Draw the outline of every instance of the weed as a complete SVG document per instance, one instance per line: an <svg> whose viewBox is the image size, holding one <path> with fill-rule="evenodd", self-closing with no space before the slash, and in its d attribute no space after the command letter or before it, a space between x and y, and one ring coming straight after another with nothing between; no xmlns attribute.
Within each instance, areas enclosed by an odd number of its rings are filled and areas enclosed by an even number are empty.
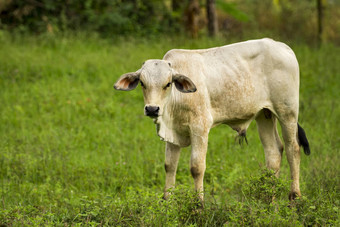
<svg viewBox="0 0 340 227"><path fill-rule="evenodd" d="M279 178L275 177L274 171L266 169L262 169L261 175L256 176L252 176L249 182L246 182L243 191L246 200L260 201L266 204L273 202L277 198L281 198L282 194L287 195L288 190L289 184L288 184Z"/></svg>

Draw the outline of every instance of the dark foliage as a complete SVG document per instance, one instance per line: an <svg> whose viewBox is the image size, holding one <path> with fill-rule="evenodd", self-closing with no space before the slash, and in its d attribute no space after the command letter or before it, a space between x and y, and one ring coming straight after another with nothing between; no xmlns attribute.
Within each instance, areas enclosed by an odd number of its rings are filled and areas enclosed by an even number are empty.
<svg viewBox="0 0 340 227"><path fill-rule="evenodd" d="M163 1L149 0L71 0L64 1L60 0L42 0L38 1L34 0L8 0L7 3L0 4L0 28L12 30L27 31L38 33L46 32L54 32L72 30L86 30L95 31L108 36L118 34L122 35L127 34L138 33L138 35L143 35L147 33L158 33L171 29L170 25L172 21L170 13L165 6Z"/></svg>

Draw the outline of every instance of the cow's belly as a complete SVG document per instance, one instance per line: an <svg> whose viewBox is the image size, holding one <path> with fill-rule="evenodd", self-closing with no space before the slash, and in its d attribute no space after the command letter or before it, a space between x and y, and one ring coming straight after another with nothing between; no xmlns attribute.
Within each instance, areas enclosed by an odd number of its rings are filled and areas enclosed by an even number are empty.
<svg viewBox="0 0 340 227"><path fill-rule="evenodd" d="M235 130L240 133L246 130L251 122L255 119L258 114L262 109L267 108L272 109L272 105L270 101L262 98L260 94L255 92L251 95L234 97L230 98L226 97L220 99L220 102L211 102L211 114L213 118L213 127L220 124L226 124Z"/></svg>
<svg viewBox="0 0 340 227"><path fill-rule="evenodd" d="M221 106L220 106L216 108L212 107L211 112L211 114L213 118L214 124L228 123L237 122L241 122L249 120L247 119L252 119L260 109L255 103L247 103L246 105L228 104L221 103Z"/></svg>
<svg viewBox="0 0 340 227"><path fill-rule="evenodd" d="M214 127L221 124L225 124L229 126L234 130L238 132L240 135L246 132L250 124L256 117L260 110L254 110L252 111L248 111L244 113L242 113L236 114L238 113L233 114L229 112L223 115L221 112L217 113L216 111L214 114L214 122L212 126L213 127Z"/></svg>

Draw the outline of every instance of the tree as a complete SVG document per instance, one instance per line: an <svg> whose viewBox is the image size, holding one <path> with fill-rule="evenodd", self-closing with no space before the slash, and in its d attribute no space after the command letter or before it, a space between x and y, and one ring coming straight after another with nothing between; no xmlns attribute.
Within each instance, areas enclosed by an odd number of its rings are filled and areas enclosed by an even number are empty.
<svg viewBox="0 0 340 227"><path fill-rule="evenodd" d="M322 42L323 25L322 20L323 22L323 7L322 0L317 0L317 4L318 20L318 38L317 36L318 41L318 45L320 46Z"/></svg>
<svg viewBox="0 0 340 227"><path fill-rule="evenodd" d="M207 16L208 24L208 30L209 36L214 36L217 34L218 30L218 24L216 10L215 4L215 0L207 0L206 3Z"/></svg>
<svg viewBox="0 0 340 227"><path fill-rule="evenodd" d="M186 24L193 38L197 38L198 36L198 26L200 11L200 5L198 1L199 0L189 0L189 2L188 6L185 11L186 19Z"/></svg>

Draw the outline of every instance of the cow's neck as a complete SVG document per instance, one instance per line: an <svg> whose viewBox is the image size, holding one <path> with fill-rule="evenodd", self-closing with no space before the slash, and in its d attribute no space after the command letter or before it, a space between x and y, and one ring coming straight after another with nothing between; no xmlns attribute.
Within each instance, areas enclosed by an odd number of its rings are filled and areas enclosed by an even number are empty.
<svg viewBox="0 0 340 227"><path fill-rule="evenodd" d="M176 112L177 107L174 102L173 102L169 100L164 107L164 110L163 115L154 120L154 122L156 126L157 133L161 140L183 147L190 145L190 139L186 132L181 130L178 126L179 126L180 122L176 121L175 123L173 119L179 119L173 115L177 113L177 110Z"/></svg>

